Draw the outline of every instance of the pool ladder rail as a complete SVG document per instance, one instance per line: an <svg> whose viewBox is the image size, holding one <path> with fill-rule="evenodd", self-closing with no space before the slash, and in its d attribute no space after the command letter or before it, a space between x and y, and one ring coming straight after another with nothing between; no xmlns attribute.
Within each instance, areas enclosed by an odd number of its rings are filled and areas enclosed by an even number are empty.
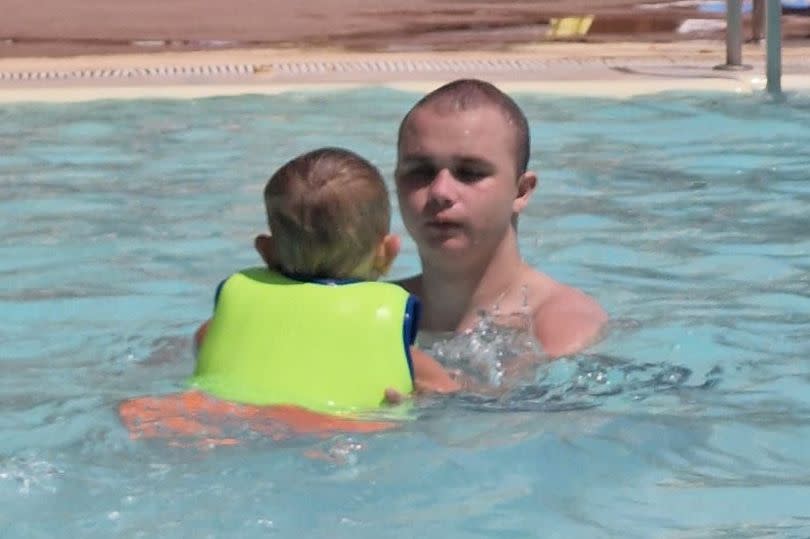
<svg viewBox="0 0 810 539"><path fill-rule="evenodd" d="M781 23L782 7L782 0L760 0L766 2L765 18L766 22L766 91L774 96L782 94L781 80L782 76L782 27ZM731 70L738 70L751 69L742 62L742 0L726 0L726 63L716 66L716 69Z"/></svg>

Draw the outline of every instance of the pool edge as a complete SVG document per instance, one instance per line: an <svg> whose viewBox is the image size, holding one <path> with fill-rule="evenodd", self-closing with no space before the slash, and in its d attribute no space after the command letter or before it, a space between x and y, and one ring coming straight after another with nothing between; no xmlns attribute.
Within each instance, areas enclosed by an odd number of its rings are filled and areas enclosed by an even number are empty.
<svg viewBox="0 0 810 539"><path fill-rule="evenodd" d="M627 97L671 91L702 91L752 93L765 88L763 48L750 45L746 50L747 70L725 71L714 69L722 58L722 42L694 42L675 44L616 43L602 46L571 44L517 48L501 52L379 53L363 54L340 51L247 50L222 52L92 56L61 58L0 59L0 103L41 102L77 102L97 100L155 98L182 99L253 94L268 95L301 90L333 91L367 87L383 87L421 93L453 78L476 77L488 79L510 92L535 92L573 96ZM785 51L783 86L786 92L810 89L810 47L794 47Z"/></svg>

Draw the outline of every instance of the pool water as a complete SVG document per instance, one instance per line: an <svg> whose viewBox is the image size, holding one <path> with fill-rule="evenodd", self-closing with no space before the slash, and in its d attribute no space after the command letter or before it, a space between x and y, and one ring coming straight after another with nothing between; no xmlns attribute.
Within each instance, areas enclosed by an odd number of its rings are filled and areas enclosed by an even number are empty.
<svg viewBox="0 0 810 539"><path fill-rule="evenodd" d="M664 94L623 100L518 94L532 126L532 166L540 175L538 191L520 224L522 254L530 263L596 296L613 318L607 339L581 354L543 365L502 396L470 395L422 403L418 418L396 433L276 442L247 434L239 446L204 449L130 440L115 414L116 404L127 397L178 391L193 367L190 334L211 312L215 284L237 268L259 263L251 239L265 227L260 192L269 173L293 155L323 145L343 145L359 152L392 175L397 122L418 96L379 88L339 93L300 92L274 96L0 107L0 367L0 537L375 537L810 537L810 260L810 99L794 95L779 104L759 95ZM431 344L449 361L502 358L527 342L489 327L469 336ZM403 277L419 269L414 245L407 239L392 277ZM333 457L333 462L305 457L313 448Z"/></svg>

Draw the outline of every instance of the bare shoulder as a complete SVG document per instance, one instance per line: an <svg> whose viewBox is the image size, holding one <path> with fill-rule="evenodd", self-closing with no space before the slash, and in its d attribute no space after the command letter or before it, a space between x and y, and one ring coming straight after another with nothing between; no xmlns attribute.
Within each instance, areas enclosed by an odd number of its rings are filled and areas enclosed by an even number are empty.
<svg viewBox="0 0 810 539"><path fill-rule="evenodd" d="M558 282L542 274L537 277L542 280L546 292L539 303L534 306L534 324L535 334L548 354L555 357L577 352L592 344L599 339L608 319L607 313L595 299L578 289Z"/></svg>
<svg viewBox="0 0 810 539"><path fill-rule="evenodd" d="M417 296L421 295L421 282L422 284L421 274L418 275L395 281L393 283L400 286L410 293Z"/></svg>

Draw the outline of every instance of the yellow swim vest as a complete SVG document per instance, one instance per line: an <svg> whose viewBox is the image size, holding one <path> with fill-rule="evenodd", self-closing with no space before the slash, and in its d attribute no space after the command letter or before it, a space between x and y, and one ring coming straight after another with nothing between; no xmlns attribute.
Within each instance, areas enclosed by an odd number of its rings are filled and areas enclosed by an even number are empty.
<svg viewBox="0 0 810 539"><path fill-rule="evenodd" d="M380 406L386 387L408 394L413 388L409 346L415 338L419 303L403 289L393 284L377 282L357 282L342 284L297 281L265 268L251 268L232 275L221 285L212 321L199 352L192 385L222 399L258 405L293 404L321 412L340 413L374 409Z"/></svg>

